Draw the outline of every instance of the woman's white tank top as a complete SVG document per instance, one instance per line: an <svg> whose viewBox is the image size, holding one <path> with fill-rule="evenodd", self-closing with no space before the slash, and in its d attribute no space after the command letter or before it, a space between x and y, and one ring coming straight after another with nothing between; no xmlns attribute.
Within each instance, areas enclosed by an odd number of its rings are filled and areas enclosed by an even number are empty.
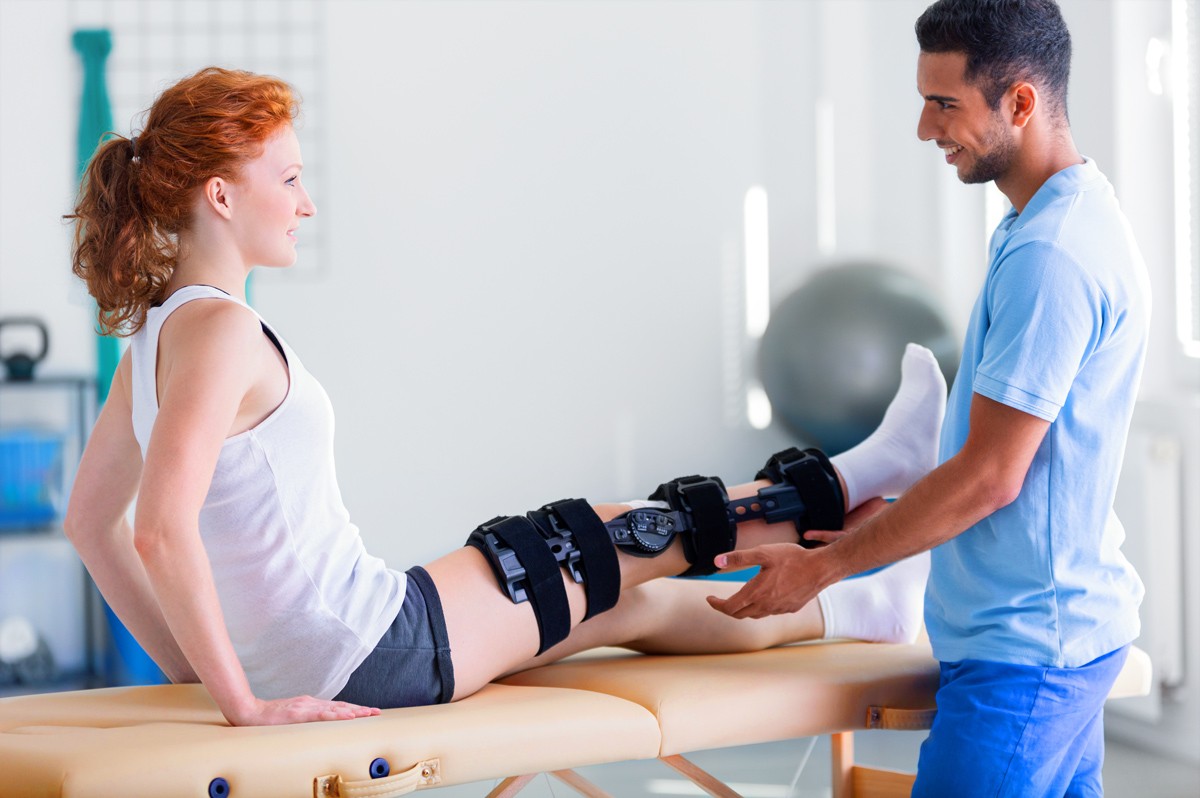
<svg viewBox="0 0 1200 798"><path fill-rule="evenodd" d="M290 386L283 402L255 428L225 439L199 519L200 533L209 559L229 635L255 695L263 699L308 695L328 699L338 694L396 617L405 595L406 577L365 552L357 527L351 523L337 486L333 455L334 416L327 394L287 344L259 317L261 324L278 342L287 362ZM162 306L149 309L144 327L131 338L133 428L144 458L158 413L156 381L157 346L162 325L172 312L189 301L214 298L234 302L257 316L257 312L217 288L190 285L175 292Z"/></svg>

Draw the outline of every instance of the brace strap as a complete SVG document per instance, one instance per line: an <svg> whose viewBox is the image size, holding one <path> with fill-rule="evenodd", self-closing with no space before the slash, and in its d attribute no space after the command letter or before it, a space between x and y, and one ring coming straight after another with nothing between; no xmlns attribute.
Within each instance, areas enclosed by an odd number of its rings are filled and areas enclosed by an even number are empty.
<svg viewBox="0 0 1200 798"><path fill-rule="evenodd" d="M727 511L728 496L722 481L718 477L687 476L662 484L649 498L653 500L666 501L673 510L685 512L690 516L691 530L681 535L685 558L693 566L685 572L685 576L709 575L718 571L713 561L717 555L733 550L736 546L737 526Z"/></svg>
<svg viewBox="0 0 1200 798"><path fill-rule="evenodd" d="M845 498L836 471L828 457L818 449L812 448L801 451L793 447L774 454L756 475L756 479L768 479L778 484L761 490L756 498L764 505L766 521L773 522L792 519L800 533L813 529L842 529L845 517ZM822 544L801 538L800 545L811 548ZM791 496L789 489L795 490Z"/></svg>
<svg viewBox="0 0 1200 798"><path fill-rule="evenodd" d="M582 499L565 499L547 505L529 516L540 526L547 521L555 533L568 532L574 543L577 556L567 560L567 566L575 581L583 585L587 603L587 608L583 621L614 607L620 595L621 576L617 554L606 528L590 505Z"/></svg>
<svg viewBox="0 0 1200 798"><path fill-rule="evenodd" d="M481 527L481 532L493 534L498 542L509 549L525 571L523 583L524 592L532 607L539 630L539 654L566 638L570 631L569 605L558 562L534 523L527 518L518 515L494 519Z"/></svg>

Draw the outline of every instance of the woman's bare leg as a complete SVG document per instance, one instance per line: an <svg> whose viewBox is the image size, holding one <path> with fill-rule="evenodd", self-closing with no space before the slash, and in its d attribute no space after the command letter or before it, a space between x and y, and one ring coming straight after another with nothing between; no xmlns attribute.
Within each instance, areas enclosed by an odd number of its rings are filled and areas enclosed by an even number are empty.
<svg viewBox="0 0 1200 798"><path fill-rule="evenodd" d="M497 586L495 577L483 554L473 547L465 547L424 566L440 593L455 669L456 699L471 694L488 682L533 659L539 644L538 629L531 603L513 604ZM678 575L688 569L680 540L676 540L657 557L635 557L618 550L623 595L632 588L662 577ZM797 542L799 536L791 523L768 524L759 520L738 525L738 548L776 542ZM563 570L563 580L567 593L574 636L587 609L583 587L572 580ZM761 481L730 487L729 496L734 499L755 495L760 488L771 483ZM628 505L608 504L594 507L603 522L627 512ZM615 612L615 608L588 621L588 630ZM720 615L704 604L703 608L713 615Z"/></svg>
<svg viewBox="0 0 1200 798"><path fill-rule="evenodd" d="M845 580L821 592L816 599L794 613L738 621L713 610L706 600L707 596L728 597L743 586L740 582L685 579L656 579L623 592L615 608L578 626L564 642L512 669L517 671L550 663L583 650L601 646L619 646L650 654L691 654L747 652L818 638L838 637L888 643L913 642L923 625L923 598L928 569L928 553L924 553L867 576ZM848 527L856 526L887 504L878 499L862 504L847 520Z"/></svg>

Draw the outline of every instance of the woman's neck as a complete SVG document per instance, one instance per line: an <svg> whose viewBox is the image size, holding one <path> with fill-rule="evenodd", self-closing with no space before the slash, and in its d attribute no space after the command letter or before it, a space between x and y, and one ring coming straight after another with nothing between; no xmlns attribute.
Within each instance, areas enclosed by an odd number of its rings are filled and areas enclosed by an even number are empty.
<svg viewBox="0 0 1200 798"><path fill-rule="evenodd" d="M251 269L243 264L242 260L236 253L218 251L210 247L197 247L181 236L179 260L167 285L166 295L188 285L208 285L219 289L244 302L246 298L245 284Z"/></svg>

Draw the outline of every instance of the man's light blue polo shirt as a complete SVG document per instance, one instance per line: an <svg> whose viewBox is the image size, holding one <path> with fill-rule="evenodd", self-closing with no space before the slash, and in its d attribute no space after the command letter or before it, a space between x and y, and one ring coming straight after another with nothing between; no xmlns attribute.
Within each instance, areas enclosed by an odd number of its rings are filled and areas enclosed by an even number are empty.
<svg viewBox="0 0 1200 798"><path fill-rule="evenodd" d="M976 659L1055 667L1079 667L1133 640L1139 633L1138 609L1144 588L1119 548L1126 535L1111 510L1145 353L1150 311L1150 292L1146 269L1110 183L1090 160L1052 175L1019 214L1011 210L992 235L988 274L969 323L961 366L950 395L941 440L941 461L956 455L966 440L972 399L975 393L1051 422L1016 500L933 551L925 617L935 656L943 662Z"/></svg>

